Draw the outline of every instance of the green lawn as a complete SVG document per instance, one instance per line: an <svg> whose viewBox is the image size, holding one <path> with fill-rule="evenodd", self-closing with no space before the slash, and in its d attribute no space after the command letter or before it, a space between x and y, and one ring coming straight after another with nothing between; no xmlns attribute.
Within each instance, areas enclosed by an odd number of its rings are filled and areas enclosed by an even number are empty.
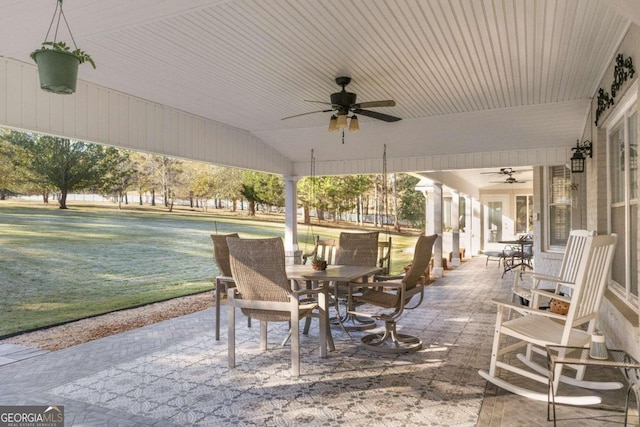
<svg viewBox="0 0 640 427"><path fill-rule="evenodd" d="M129 206L120 212L112 206L70 206L69 210L60 210L54 206L0 201L0 332L0 336L147 303L212 289L211 279L217 275L217 269L212 259L212 245L209 235L216 232L222 233L238 232L241 237L283 237L284 226L280 218L269 221L250 220L245 217L233 217L185 211L169 213L165 210ZM412 259L405 249L414 245L415 236L393 235L392 271L397 271ZM326 238L338 236L342 229L315 226L311 227L300 224L298 228L300 249L312 249L312 233Z"/></svg>

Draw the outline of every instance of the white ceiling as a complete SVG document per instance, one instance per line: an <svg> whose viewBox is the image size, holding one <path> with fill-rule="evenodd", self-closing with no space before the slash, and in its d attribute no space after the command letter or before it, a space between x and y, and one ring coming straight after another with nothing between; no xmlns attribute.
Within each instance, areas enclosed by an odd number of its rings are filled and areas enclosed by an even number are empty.
<svg viewBox="0 0 640 427"><path fill-rule="evenodd" d="M99 67L81 66L81 79L249 131L295 162L306 162L313 147L317 161L379 158L386 143L390 156L403 157L458 153L491 152L538 147L571 147L582 134L590 99L632 20L640 18L640 5L632 0L574 0L306 0L64 0L64 10L78 46L91 54ZM3 0L0 4L0 55L30 63L29 54L43 40L56 4L54 0ZM326 132L330 113L319 113L286 120L280 118L323 108L303 100L329 101L330 94L339 90L333 78L343 75L354 78L348 90L357 93L360 102L394 98L398 106L375 110L403 118L401 122L387 123L360 116L362 132L346 135L343 145L339 134Z"/></svg>

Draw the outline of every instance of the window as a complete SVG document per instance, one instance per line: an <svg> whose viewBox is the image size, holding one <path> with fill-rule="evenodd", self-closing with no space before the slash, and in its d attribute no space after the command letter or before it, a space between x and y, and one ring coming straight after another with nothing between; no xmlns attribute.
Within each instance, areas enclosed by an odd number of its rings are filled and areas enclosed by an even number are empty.
<svg viewBox="0 0 640 427"><path fill-rule="evenodd" d="M571 229L571 182L570 169L565 165L559 166L551 166L548 170L548 198L549 202L548 209L549 221L548 238L549 248L554 249L563 249L566 245L567 240Z"/></svg>
<svg viewBox="0 0 640 427"><path fill-rule="evenodd" d="M516 234L525 234L529 233L533 231L533 195L523 195L521 196L516 196Z"/></svg>
<svg viewBox="0 0 640 427"><path fill-rule="evenodd" d="M502 202L498 201L491 201L487 203L488 211L488 227L489 231L488 242L490 243L499 242L502 238L502 226L503 222L502 213Z"/></svg>
<svg viewBox="0 0 640 427"><path fill-rule="evenodd" d="M612 267L613 290L628 301L637 301L638 294L637 247L638 184L637 131L637 108L633 106L625 111L620 118L607 128L607 147L609 198L609 214L610 232L617 234L617 245Z"/></svg>

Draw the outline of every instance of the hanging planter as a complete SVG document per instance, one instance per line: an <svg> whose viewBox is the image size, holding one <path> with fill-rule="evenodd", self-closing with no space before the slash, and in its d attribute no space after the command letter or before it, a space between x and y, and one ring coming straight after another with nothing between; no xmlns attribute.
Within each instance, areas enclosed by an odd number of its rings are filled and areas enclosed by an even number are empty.
<svg viewBox="0 0 640 427"><path fill-rule="evenodd" d="M74 40L62 9L62 0L57 0L57 4L56 9L45 39L40 48L32 52L30 56L37 64L41 89L50 92L58 94L71 94L75 92L79 65L85 62L89 63L96 69L95 63L92 58L88 54L77 47ZM70 35L75 48L72 52L70 48L65 42L60 41L56 41L60 22L60 18L63 18ZM53 41L47 41L54 21L56 21L56 26Z"/></svg>

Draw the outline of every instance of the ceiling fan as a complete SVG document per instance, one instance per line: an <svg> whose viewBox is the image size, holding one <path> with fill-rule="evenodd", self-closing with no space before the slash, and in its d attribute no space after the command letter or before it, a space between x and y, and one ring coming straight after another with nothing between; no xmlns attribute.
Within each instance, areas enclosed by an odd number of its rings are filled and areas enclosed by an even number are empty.
<svg viewBox="0 0 640 427"><path fill-rule="evenodd" d="M386 107L392 107L396 105L395 100L389 100L373 101L358 103L356 101L357 96L355 93L347 92L345 88L351 81L351 77L337 77L335 80L338 85L342 87L341 91L334 93L330 95L330 102L309 100L303 100L307 102L329 105L332 107L322 110L312 111L283 118L283 120L289 119L315 113L334 112L330 120L329 131L336 131L347 128L347 119L349 118L350 122L348 126L349 131L359 131L358 114L387 122L395 122L401 120L401 118L365 109L365 108ZM353 114L349 117L349 113Z"/></svg>
<svg viewBox="0 0 640 427"><path fill-rule="evenodd" d="M506 168L500 168L499 171L485 172L481 172L481 174L489 174L506 175L510 177L514 174L518 173L527 172L531 171L531 169L521 170L516 170L512 168L508 167L504 167Z"/></svg>
<svg viewBox="0 0 640 427"><path fill-rule="evenodd" d="M503 181L489 181L492 183L496 183L517 184L527 183L529 181L522 181L515 178L510 175Z"/></svg>

